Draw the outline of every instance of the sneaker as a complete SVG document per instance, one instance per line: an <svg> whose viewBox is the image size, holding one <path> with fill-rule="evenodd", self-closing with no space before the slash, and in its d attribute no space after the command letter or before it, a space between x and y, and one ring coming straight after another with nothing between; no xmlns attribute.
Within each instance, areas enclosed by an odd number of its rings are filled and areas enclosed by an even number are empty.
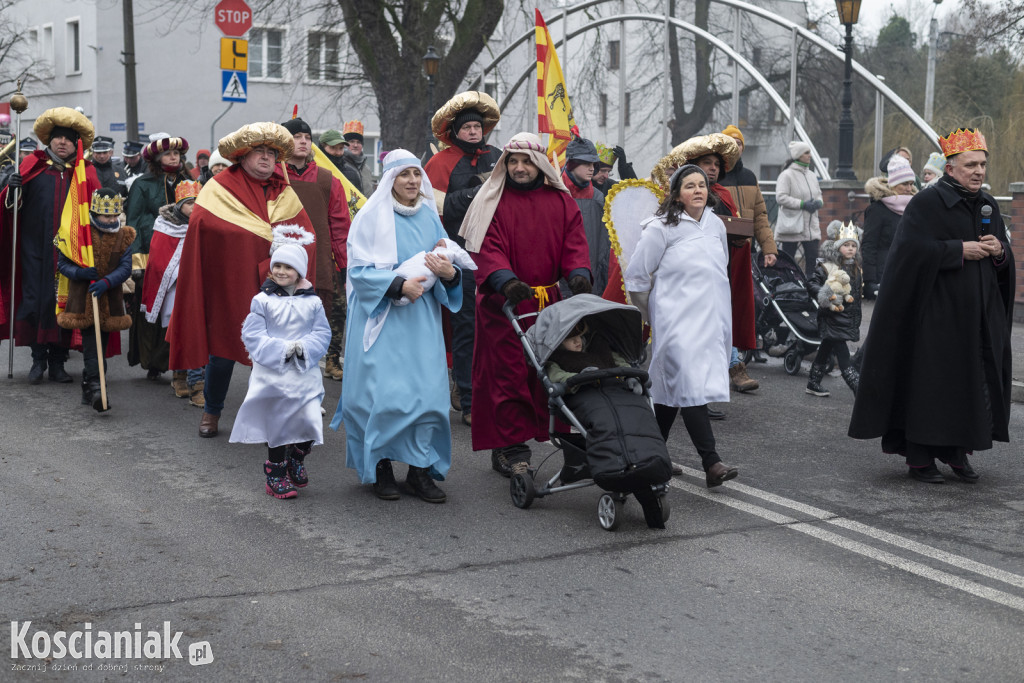
<svg viewBox="0 0 1024 683"><path fill-rule="evenodd" d="M266 493L280 499L285 499L297 497L297 491L289 478L286 465L285 463L274 463L268 460L264 465L264 469L266 476Z"/></svg>
<svg viewBox="0 0 1024 683"><path fill-rule="evenodd" d="M296 488L302 488L307 486L309 482L307 470L304 465L304 458L308 455L309 451L303 452L298 446L289 446L286 450L286 459L288 476ZM299 455L299 458L294 457Z"/></svg>

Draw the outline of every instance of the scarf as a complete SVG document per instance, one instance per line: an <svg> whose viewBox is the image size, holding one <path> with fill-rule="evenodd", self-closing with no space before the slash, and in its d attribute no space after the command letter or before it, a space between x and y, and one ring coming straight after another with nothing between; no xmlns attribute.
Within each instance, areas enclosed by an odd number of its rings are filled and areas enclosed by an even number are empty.
<svg viewBox="0 0 1024 683"><path fill-rule="evenodd" d="M57 168L57 170L61 171L65 170L69 161L66 161L57 155L51 148L47 147L45 151L50 159Z"/></svg>
<svg viewBox="0 0 1024 683"><path fill-rule="evenodd" d="M739 215L731 194L727 188L717 182L710 185L710 190L715 193L715 194L718 199L729 211L731 216L738 217Z"/></svg>
<svg viewBox="0 0 1024 683"><path fill-rule="evenodd" d="M594 197L594 187L589 181L582 183L576 179L574 175L567 169L562 172L562 179L570 194L575 199L590 199Z"/></svg>
<svg viewBox="0 0 1024 683"><path fill-rule="evenodd" d="M940 179L940 182L942 182L956 191L958 195L966 200L976 199L980 194L980 192L971 192L951 176L945 173Z"/></svg>
<svg viewBox="0 0 1024 683"><path fill-rule="evenodd" d="M913 197L913 195L892 195L881 198L881 200L885 206L897 215L903 215L904 212L909 202Z"/></svg>

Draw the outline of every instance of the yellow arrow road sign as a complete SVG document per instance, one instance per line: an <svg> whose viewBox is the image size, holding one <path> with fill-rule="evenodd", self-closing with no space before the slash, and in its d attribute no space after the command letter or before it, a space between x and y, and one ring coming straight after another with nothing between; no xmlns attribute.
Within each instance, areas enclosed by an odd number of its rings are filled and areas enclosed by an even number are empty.
<svg viewBox="0 0 1024 683"><path fill-rule="evenodd" d="M222 37L220 40L220 69L239 71L247 71L248 55L248 41L243 39L238 38Z"/></svg>

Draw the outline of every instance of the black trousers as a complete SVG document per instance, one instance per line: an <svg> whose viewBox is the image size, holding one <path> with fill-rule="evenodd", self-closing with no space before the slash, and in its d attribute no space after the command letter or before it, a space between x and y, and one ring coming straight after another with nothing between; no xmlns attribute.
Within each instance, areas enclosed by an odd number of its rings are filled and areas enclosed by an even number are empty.
<svg viewBox="0 0 1024 683"><path fill-rule="evenodd" d="M827 365L829 357L834 354L840 369L844 371L851 366L851 358L847 344L844 340L827 339L823 339L817 351L814 361L814 365Z"/></svg>
<svg viewBox="0 0 1024 683"><path fill-rule="evenodd" d="M919 468L935 465L934 461L938 460L952 467L962 467L966 458L966 450L955 446L940 446L919 444L907 440L906 445L906 462L909 467Z"/></svg>
<svg viewBox="0 0 1024 683"><path fill-rule="evenodd" d="M107 348L109 334L101 332L102 348L101 353L97 348L95 328L92 326L81 330L82 342L82 351L84 364L83 375L83 381L99 381L99 364L100 356L103 356L104 369L106 369L105 353Z"/></svg>
<svg viewBox="0 0 1024 683"><path fill-rule="evenodd" d="M268 447L268 460L273 463L280 463L284 461L287 447L286 445L275 447ZM302 452L308 452L312 445L312 439L298 444L292 444L299 448ZM302 457L296 457L295 459L301 462L304 458L304 454Z"/></svg>
<svg viewBox="0 0 1024 683"><path fill-rule="evenodd" d="M666 441L677 414L682 416L685 427L696 450L701 458L703 468L706 472L715 463L722 462L716 451L716 444L707 410L707 405L695 406L680 408L658 404L654 404L656 418L661 434Z"/></svg>

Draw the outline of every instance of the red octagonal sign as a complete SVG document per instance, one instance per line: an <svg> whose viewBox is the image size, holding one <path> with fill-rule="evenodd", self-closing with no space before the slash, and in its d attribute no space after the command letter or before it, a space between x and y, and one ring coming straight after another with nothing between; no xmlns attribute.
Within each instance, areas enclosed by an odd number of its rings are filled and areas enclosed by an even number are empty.
<svg viewBox="0 0 1024 683"><path fill-rule="evenodd" d="M227 37L241 37L252 27L252 12L245 0L222 0L215 6L215 22L217 26Z"/></svg>

